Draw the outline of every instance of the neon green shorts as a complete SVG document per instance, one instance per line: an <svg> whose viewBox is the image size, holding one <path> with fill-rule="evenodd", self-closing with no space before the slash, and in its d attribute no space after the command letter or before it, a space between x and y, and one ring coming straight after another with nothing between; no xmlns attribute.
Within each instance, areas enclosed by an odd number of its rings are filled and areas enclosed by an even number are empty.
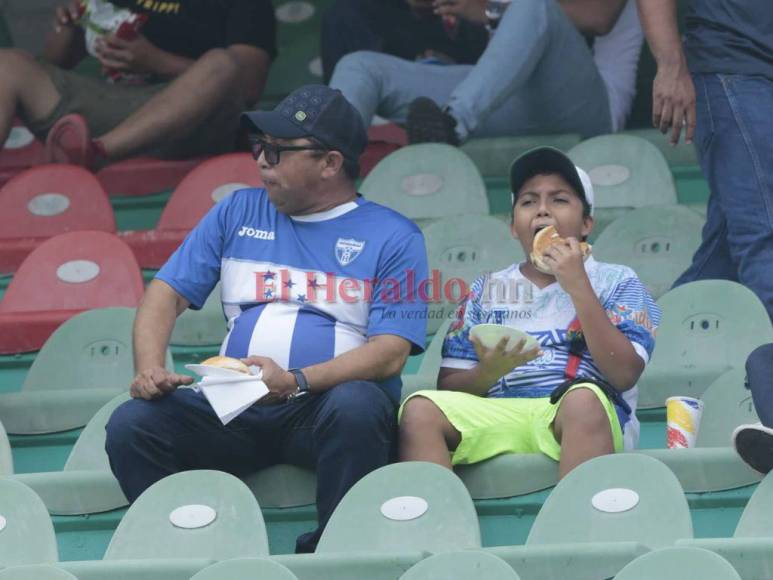
<svg viewBox="0 0 773 580"><path fill-rule="evenodd" d="M400 415L407 400L415 396L422 396L431 400L437 405L456 429L461 433L462 439L451 458L453 465L477 463L503 453L543 453L555 460L560 460L560 445L553 435L552 425L561 403L551 405L549 397L535 398L486 398L465 393L450 391L422 390L413 394L404 402L399 411ZM590 383L577 383L566 392L586 387L595 393L605 410L610 424L615 452L623 451L623 434L614 405L598 386Z"/></svg>

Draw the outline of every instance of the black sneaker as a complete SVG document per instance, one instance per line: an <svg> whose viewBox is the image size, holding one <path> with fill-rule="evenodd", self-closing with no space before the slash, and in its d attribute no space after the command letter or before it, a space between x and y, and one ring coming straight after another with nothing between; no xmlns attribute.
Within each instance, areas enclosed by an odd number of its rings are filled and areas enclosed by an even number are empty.
<svg viewBox="0 0 773 580"><path fill-rule="evenodd" d="M434 142L446 143L455 146L459 146L459 139L455 131L457 122L451 115L443 110L433 101L426 97L418 97L410 105L407 118L406 129L409 143L413 144L417 143Z"/></svg>
<svg viewBox="0 0 773 580"><path fill-rule="evenodd" d="M751 467L762 474L766 474L773 469L773 430L758 423L756 424L742 425L735 429L732 436L734 447L741 458Z"/></svg>

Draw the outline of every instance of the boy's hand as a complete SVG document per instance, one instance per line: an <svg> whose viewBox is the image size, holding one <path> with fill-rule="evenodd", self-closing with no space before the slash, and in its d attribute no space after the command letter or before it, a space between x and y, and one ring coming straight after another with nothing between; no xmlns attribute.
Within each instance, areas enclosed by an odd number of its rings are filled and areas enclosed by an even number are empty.
<svg viewBox="0 0 773 580"><path fill-rule="evenodd" d="M118 71L130 73L156 73L160 55L160 50L143 36L139 35L133 40L122 39L112 34L108 34L98 39L95 43L95 51L100 62L104 67Z"/></svg>
<svg viewBox="0 0 773 580"><path fill-rule="evenodd" d="M570 295L587 289L590 285L584 265L583 254L578 240L573 237L568 237L565 244L553 244L545 251L544 258L562 289Z"/></svg>
<svg viewBox="0 0 773 580"><path fill-rule="evenodd" d="M509 338L504 336L494 348L487 348L475 337L470 338L478 355L480 372L491 385L514 369L536 358L542 354L538 346L524 351L525 339L521 339L508 349Z"/></svg>
<svg viewBox="0 0 773 580"><path fill-rule="evenodd" d="M66 6L61 6L57 7L54 25L55 32L60 33L69 28L73 28L78 22L82 14L82 8L79 0L75 0Z"/></svg>

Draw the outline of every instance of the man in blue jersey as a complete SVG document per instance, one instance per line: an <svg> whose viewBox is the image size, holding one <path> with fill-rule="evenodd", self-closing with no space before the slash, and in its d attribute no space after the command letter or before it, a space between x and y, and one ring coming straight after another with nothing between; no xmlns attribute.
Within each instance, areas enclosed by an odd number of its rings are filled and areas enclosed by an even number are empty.
<svg viewBox="0 0 773 580"><path fill-rule="evenodd" d="M400 373L409 354L423 351L427 305L417 299L417 284L427 277L426 255L421 230L400 214L362 198L355 189L359 158L368 139L360 115L338 91L316 85L299 88L271 111L246 112L241 120L250 133L265 189L241 189L216 205L191 233L150 284L137 315L134 332L136 377L131 387L132 400L119 407L108 422L106 446L112 468L130 502L135 500L147 487L169 474L188 469L218 469L242 476L276 463L290 463L317 470L319 528L298 538L297 552L313 551L323 528L340 499L359 478L388 462L395 429L395 411L400 398ZM176 316L188 308L200 309L218 280L222 282L222 302L229 329L220 353L260 367L269 395L223 426L200 392L176 388L192 379L164 370L164 354Z"/></svg>
<svg viewBox="0 0 773 580"><path fill-rule="evenodd" d="M587 459L635 446L639 429L635 414L637 395L636 383L652 353L660 310L633 271L626 266L597 262L591 255L585 259L580 243L592 232L593 189L589 176L560 151L545 146L523 154L512 166L513 217L512 232L530 259L476 279L445 339L437 389L416 392L402 407L400 422L400 459L432 461L448 467L479 462L503 453L542 453L558 461L560 478ZM493 348L486 347L470 331L479 324L496 324L526 332L539 346L529 347L524 340L509 342L504 338ZM533 255L536 233L551 225L563 239L545 248L542 257Z"/></svg>

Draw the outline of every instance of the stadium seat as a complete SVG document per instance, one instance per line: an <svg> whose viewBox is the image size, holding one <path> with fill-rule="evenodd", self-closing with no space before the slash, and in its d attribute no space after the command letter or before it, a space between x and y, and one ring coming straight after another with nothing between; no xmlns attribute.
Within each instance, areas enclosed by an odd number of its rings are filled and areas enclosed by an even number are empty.
<svg viewBox="0 0 773 580"><path fill-rule="evenodd" d="M677 395L699 397L714 380L731 368L744 365L747 357L756 346L773 341L773 328L764 306L752 291L738 283L722 280L702 280L678 287L664 294L658 301L662 311L661 323L658 329L655 350L639 381L639 408L663 407L668 397Z"/></svg>
<svg viewBox="0 0 773 580"><path fill-rule="evenodd" d="M174 346L207 346L220 345L226 336L227 330L221 300L221 288L219 282L211 292L203 307L199 310L188 309L177 318L169 343Z"/></svg>
<svg viewBox="0 0 773 580"><path fill-rule="evenodd" d="M627 135L616 134L595 137L582 142L571 149L568 154L575 164L587 171L593 184L595 196L595 225L591 238L598 236L608 224L632 209L654 205L675 205L677 201L676 188L668 164L656 147L644 139Z"/></svg>
<svg viewBox="0 0 773 580"><path fill-rule="evenodd" d="M508 225L501 220L485 215L471 214L446 217L428 224L423 229L426 245L431 278L431 288L428 306L427 334L434 334L445 320L453 316L459 303L475 279L485 273L500 270L524 259L522 247L512 236ZM464 284L454 284L454 279L462 280ZM511 289L502 288L504 297Z"/></svg>
<svg viewBox="0 0 773 580"><path fill-rule="evenodd" d="M53 333L35 359L26 376L20 392L0 394L0 419L10 434L35 434L61 431L82 427L106 403L120 393L127 391L134 376L132 338L132 327L135 316L134 308L103 308L86 311L68 320ZM173 369L171 355L167 351L167 367Z"/></svg>
<svg viewBox="0 0 773 580"><path fill-rule="evenodd" d="M0 567L30 564L51 563L58 561L58 549L52 522L42 501L32 490L23 484L8 478L0 478Z"/></svg>
<svg viewBox="0 0 773 580"><path fill-rule="evenodd" d="M478 520L473 503L463 484L452 472L435 464L422 462L405 462L385 466L370 473L353 486L338 505L325 528L317 547L317 553L426 551L444 552L481 547L481 540Z"/></svg>
<svg viewBox="0 0 773 580"><path fill-rule="evenodd" d="M13 460L10 443L6 431L0 421L0 476L12 475L14 471Z"/></svg>
<svg viewBox="0 0 773 580"><path fill-rule="evenodd" d="M94 175L81 167L70 165L41 165L19 172L0 189L0 205L6 209L0 216L0 272L14 272L33 249L52 236L70 231L93 230L115 233L116 227L112 208L106 194Z"/></svg>
<svg viewBox="0 0 773 580"><path fill-rule="evenodd" d="M465 551L439 554L429 557L412 566L399 580L470 580L475 578L489 580L520 580L519 576L505 561L489 553L481 551Z"/></svg>
<svg viewBox="0 0 773 580"><path fill-rule="evenodd" d="M168 160L145 157L138 157L115 162L105 167L97 172L97 177L107 193L111 196L129 197L150 195L174 189L188 173L204 160L200 158L177 160Z"/></svg>
<svg viewBox="0 0 773 580"><path fill-rule="evenodd" d="M148 488L129 508L115 532L104 556L106 560L165 558L211 558L219 560L244 557L268 556L268 540L261 510L249 489L236 477L219 471L199 470L182 472L167 477Z"/></svg>
<svg viewBox="0 0 773 580"><path fill-rule="evenodd" d="M766 538L773 539L773 521L770 516L773 509L773 478L769 475L763 479L754 492L746 506L739 521L734 534L734 538Z"/></svg>
<svg viewBox="0 0 773 580"><path fill-rule="evenodd" d="M513 137L497 137L470 139L461 146L461 150L470 157L484 178L509 179L509 172L512 161L523 153L531 149L542 146L551 146L566 152L581 142L581 137L576 134L558 134L554 135L529 135Z"/></svg>
<svg viewBox="0 0 773 580"><path fill-rule="evenodd" d="M697 166L699 163L696 150L694 145L687 145L681 140L677 146L672 146L669 141L670 133L666 136L657 129L651 128L644 129L635 129L625 130L623 134L645 139L656 147L661 153L671 167Z"/></svg>
<svg viewBox="0 0 773 580"><path fill-rule="evenodd" d="M436 389L438 373L442 359L442 345L449 327L453 320L449 318L443 321L441 325L437 330L425 351L416 374L401 375L402 385L401 400L405 400L409 395L419 390L426 389Z"/></svg>
<svg viewBox="0 0 773 580"><path fill-rule="evenodd" d="M185 177L174 190L154 230L121 232L122 239L133 249L138 262L142 268L160 268L192 229L217 202L239 189L263 186L257 166L249 153L231 153L210 159L200 164Z"/></svg>
<svg viewBox="0 0 773 580"><path fill-rule="evenodd" d="M610 223L597 238L593 246L593 255L600 261L625 265L632 268L656 300L671 288L672 284L691 263L693 254L700 244L702 227L705 221L693 211L683 206L653 206L636 209Z"/></svg>
<svg viewBox="0 0 773 580"><path fill-rule="evenodd" d="M489 214L489 207L485 185L477 169L470 159L458 149L446 144L426 143L401 148L383 159L370 173L361 184L359 190L367 199L389 207L412 219L429 219L458 215Z"/></svg>
<svg viewBox="0 0 773 580"><path fill-rule="evenodd" d="M242 479L251 490L262 508L282 508L295 507L314 504L316 499L316 476L314 471L289 464L279 464L261 470Z"/></svg>
<svg viewBox="0 0 773 580"><path fill-rule="evenodd" d="M687 501L678 480L664 464L652 458L636 454L623 453L597 457L579 465L558 483L542 506L529 533L526 545L540 545L585 542L638 542L653 549L672 545L677 539L693 537L692 521Z"/></svg>
<svg viewBox="0 0 773 580"><path fill-rule="evenodd" d="M14 566L0 571L0 580L78 580L75 576L65 570L49 564L36 564L38 565L18 566Z"/></svg>
<svg viewBox="0 0 773 580"><path fill-rule="evenodd" d="M701 548L676 547L657 550L641 556L626 566L615 576L615 580L682 580L687 577L698 578L702 580L742 580L740 576L729 562L715 553Z"/></svg>
<svg viewBox="0 0 773 580"><path fill-rule="evenodd" d="M286 567L274 561L263 558L240 558L219 562L208 567L194 575L190 580L298 580L297 576Z"/></svg>
<svg viewBox="0 0 773 580"><path fill-rule="evenodd" d="M0 151L0 186L19 171L45 162L44 144L37 139L19 119L15 119L9 135Z"/></svg>
<svg viewBox="0 0 773 580"><path fill-rule="evenodd" d="M130 398L128 392L117 396L106 404L94 415L80 435L72 449L62 471L17 474L13 477L26 485L36 492L52 515L82 515L110 511L124 506L128 503L110 469L105 447L105 427L114 409Z"/></svg>
<svg viewBox="0 0 773 580"><path fill-rule="evenodd" d="M144 290L140 270L130 249L117 237L109 233L92 231L62 233L45 241L28 256L19 268L0 303L0 354L12 354L39 350L55 329L68 319L84 310L116 306L137 307Z"/></svg>
<svg viewBox="0 0 773 580"><path fill-rule="evenodd" d="M456 466L455 471L467 488L472 498L476 500L505 498L525 495L550 488L558 482L558 462L540 453L533 454L503 454L477 464Z"/></svg>

